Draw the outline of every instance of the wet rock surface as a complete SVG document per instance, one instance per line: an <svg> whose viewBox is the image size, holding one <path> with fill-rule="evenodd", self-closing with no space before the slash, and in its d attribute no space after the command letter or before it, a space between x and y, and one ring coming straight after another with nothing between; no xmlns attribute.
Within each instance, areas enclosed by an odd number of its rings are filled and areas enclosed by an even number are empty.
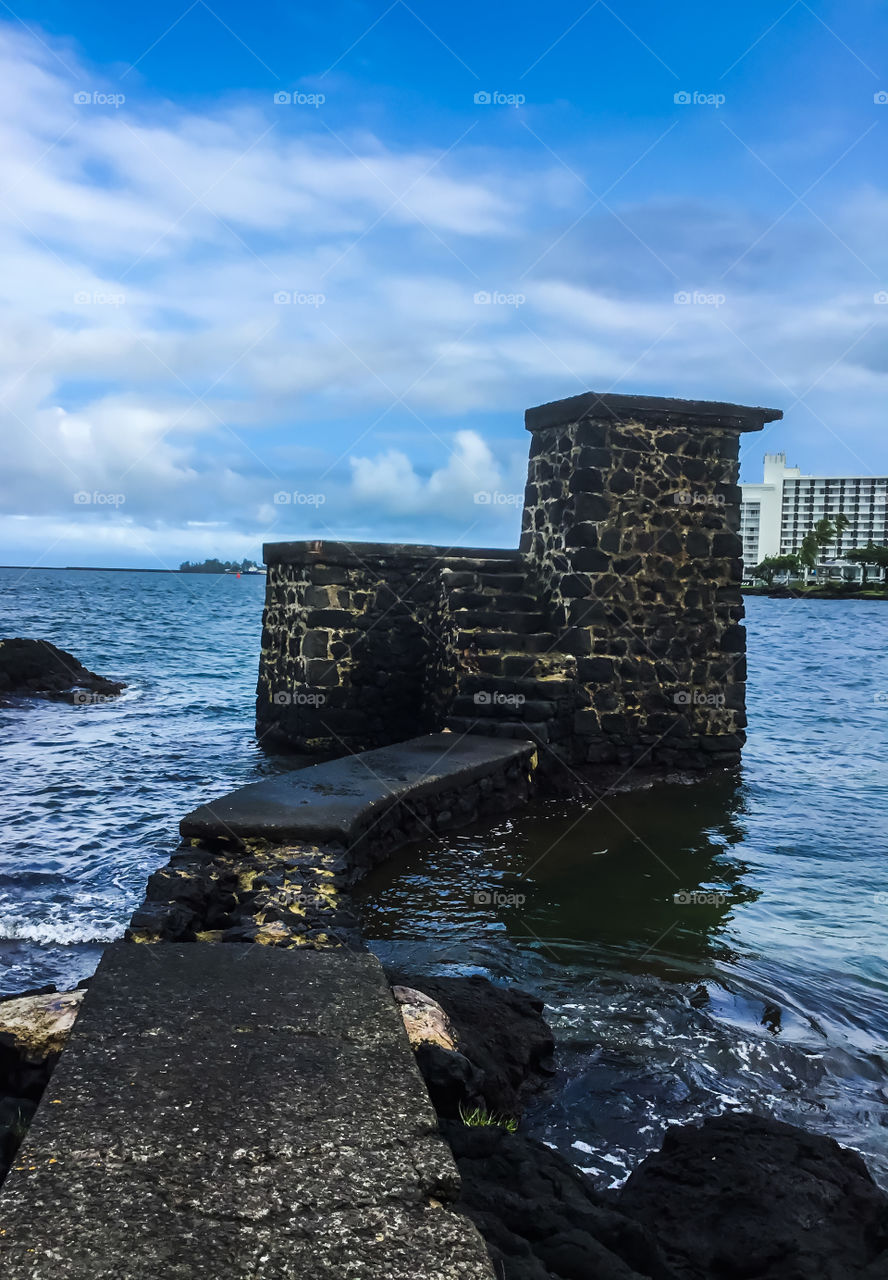
<svg viewBox="0 0 888 1280"><path fill-rule="evenodd" d="M474 1221L487 1242L496 1275L506 1280L635 1280L678 1280L675 1272L670 1269L652 1231L627 1216L593 1189L589 1180L555 1152L537 1142L499 1127L467 1127L458 1121L444 1120L441 1125L456 1158L463 1187L458 1205Z"/></svg>
<svg viewBox="0 0 888 1280"><path fill-rule="evenodd" d="M521 1113L526 1096L543 1085L554 1073L554 1040L543 1015L543 1002L516 988L500 987L481 976L411 977L389 973L390 981L419 990L442 1006L456 1035L455 1052L440 1044L421 1044L417 1049L417 1061L439 1115L456 1118L462 1110L478 1107L500 1116L515 1117Z"/></svg>
<svg viewBox="0 0 888 1280"><path fill-rule="evenodd" d="M710 1276L751 1280L844 1280L853 1277L888 1277L888 1197L876 1186L860 1156L829 1138L768 1118L735 1113L707 1120L701 1127L676 1127L668 1132L661 1151L648 1157L631 1176L619 1196L620 1208L655 1231L680 1280L710 1280Z"/></svg>
<svg viewBox="0 0 888 1280"><path fill-rule="evenodd" d="M0 703L10 697L37 697L79 705L85 705L117 696L126 687L124 683L108 679L89 670L73 655L44 640L24 638L0 639Z"/></svg>
<svg viewBox="0 0 888 1280"><path fill-rule="evenodd" d="M472 1218L487 1241L496 1272L504 1280L706 1280L883 1280L888 1274L888 1198L874 1183L860 1157L831 1139L761 1116L733 1114L670 1130L661 1151L646 1158L620 1192L598 1193L588 1178L547 1146L497 1126L472 1127L444 1118L440 1125L453 1150L463 1182L459 1206Z"/></svg>
<svg viewBox="0 0 888 1280"><path fill-rule="evenodd" d="M138 943L183 942L255 943L290 948L361 947L358 925L343 889L350 876L342 851L304 844L274 844L263 839L245 840L185 841L168 863L149 878L145 900L132 916L125 940Z"/></svg>
<svg viewBox="0 0 888 1280"><path fill-rule="evenodd" d="M419 1065L460 1172L462 1189L458 1207L471 1217L486 1240L496 1274L503 1280L810 1280L884 1280L888 1275L888 1197L876 1186L861 1157L830 1139L765 1117L735 1113L669 1129L661 1150L644 1160L621 1190L604 1192L557 1151L506 1126L507 1119L519 1116L529 1093L542 1086L551 1068L552 1038L539 1001L521 991L500 987L481 977L409 977L393 974L441 1006L457 1039L454 1051L431 1037L414 1044Z"/></svg>

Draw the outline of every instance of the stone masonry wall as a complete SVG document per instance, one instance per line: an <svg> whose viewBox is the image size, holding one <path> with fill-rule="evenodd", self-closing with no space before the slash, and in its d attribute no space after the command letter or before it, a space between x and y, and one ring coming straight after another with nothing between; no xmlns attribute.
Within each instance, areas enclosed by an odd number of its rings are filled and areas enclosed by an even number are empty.
<svg viewBox="0 0 888 1280"><path fill-rule="evenodd" d="M265 547L268 576L257 706L259 740L318 754L365 750L447 727L455 732L528 738L540 745L542 774L595 764L672 766L690 769L736 764L745 738L745 657L739 528L739 436L783 415L778 411L726 404L590 393L528 410L525 423L532 436L520 551L488 551L377 544L285 543Z"/></svg>
<svg viewBox="0 0 888 1280"><path fill-rule="evenodd" d="M340 754L344 748L364 750L404 739L434 727L434 687L443 656L436 632L431 626L440 592L430 548L327 543L279 544L267 549L268 575L257 705L259 732L267 740L310 752Z"/></svg>
<svg viewBox="0 0 888 1280"><path fill-rule="evenodd" d="M440 728L456 687L458 659L454 625L448 611L444 571L474 552L450 555L444 547L324 542L271 544L265 548L268 573L257 698L257 732L264 743L318 754L373 749ZM517 554L499 550L478 555L517 559Z"/></svg>
<svg viewBox="0 0 888 1280"><path fill-rule="evenodd" d="M644 398L582 396L527 412L527 427L533 434L520 547L545 583L557 645L576 656L580 691L574 723L573 759L577 762L649 763L694 767L737 762L745 737L745 656L739 527L738 444L740 431L756 429L777 412L700 402L660 401Z"/></svg>

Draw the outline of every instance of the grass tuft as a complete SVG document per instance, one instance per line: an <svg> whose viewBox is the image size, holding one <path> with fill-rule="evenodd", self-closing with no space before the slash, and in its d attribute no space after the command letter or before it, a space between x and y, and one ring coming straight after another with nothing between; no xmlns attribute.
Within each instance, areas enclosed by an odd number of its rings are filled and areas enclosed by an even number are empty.
<svg viewBox="0 0 888 1280"><path fill-rule="evenodd" d="M460 1103L459 1110L459 1116L465 1126L470 1127L501 1127L513 1134L518 1128L518 1121L516 1117L510 1117L488 1112L479 1106L467 1112Z"/></svg>

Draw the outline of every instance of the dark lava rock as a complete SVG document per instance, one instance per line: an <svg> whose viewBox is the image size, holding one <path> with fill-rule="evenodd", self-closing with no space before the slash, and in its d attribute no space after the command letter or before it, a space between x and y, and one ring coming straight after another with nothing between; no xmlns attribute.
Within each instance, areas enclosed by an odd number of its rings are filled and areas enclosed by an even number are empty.
<svg viewBox="0 0 888 1280"><path fill-rule="evenodd" d="M57 1052L40 1060L32 1059L20 1048L12 1035L0 1031L0 1185L3 1182L59 1057ZM57 987L50 986L0 996L0 1003L34 996L54 994Z"/></svg>
<svg viewBox="0 0 888 1280"><path fill-rule="evenodd" d="M123 683L109 680L88 670L71 654L46 641L22 638L0 639L0 700L6 696L39 697L76 704L116 696L126 687Z"/></svg>
<svg viewBox="0 0 888 1280"><path fill-rule="evenodd" d="M36 1110L36 1103L30 1099L14 1097L0 1097L0 1184L5 1177Z"/></svg>
<svg viewBox="0 0 888 1280"><path fill-rule="evenodd" d="M462 1053L450 1051L436 1044L424 1043L415 1050L416 1061L438 1116L457 1117L461 1107L465 1112L481 1107L487 1110L495 1110L488 1102L484 1090L485 1077L483 1072L479 1069Z"/></svg>
<svg viewBox="0 0 888 1280"><path fill-rule="evenodd" d="M391 983L417 989L437 1001L446 1012L457 1034L460 1053L425 1046L417 1053L417 1060L439 1115L457 1117L460 1107L482 1106L489 1112L504 1116L519 1116L527 1094L540 1087L554 1072L554 1039L542 1015L544 1003L522 990L498 986L481 976L425 977L388 974Z"/></svg>
<svg viewBox="0 0 888 1280"><path fill-rule="evenodd" d="M685 1126L669 1129L660 1152L650 1155L629 1178L618 1199L620 1209L654 1231L679 1280L874 1280L888 1278L888 1198L874 1183L861 1157L827 1137L813 1134L788 1124L748 1114L733 1114L706 1120L701 1127Z"/></svg>
<svg viewBox="0 0 888 1280"><path fill-rule="evenodd" d="M467 1127L457 1121L442 1121L441 1129L453 1149L463 1185L457 1206L474 1221L488 1245L496 1275L503 1280L650 1280L677 1280L677 1273L669 1268L652 1231L624 1214L594 1189L588 1179L556 1152L535 1141L498 1127Z"/></svg>

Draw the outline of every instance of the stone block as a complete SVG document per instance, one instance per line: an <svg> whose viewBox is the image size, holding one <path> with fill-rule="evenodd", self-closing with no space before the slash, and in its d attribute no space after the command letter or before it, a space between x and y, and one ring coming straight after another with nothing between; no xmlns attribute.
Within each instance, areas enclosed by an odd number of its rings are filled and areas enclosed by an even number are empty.
<svg viewBox="0 0 888 1280"><path fill-rule="evenodd" d="M598 528L595 523L579 523L568 528L565 537L565 547L597 548L599 539Z"/></svg>
<svg viewBox="0 0 888 1280"><path fill-rule="evenodd" d="M331 686L340 684L339 666L334 662L310 659L305 662L306 683L311 686Z"/></svg>
<svg viewBox="0 0 888 1280"><path fill-rule="evenodd" d="M607 554L599 550L591 548L578 548L571 556L573 567L577 572L606 573L611 567L611 559Z"/></svg>
<svg viewBox="0 0 888 1280"><path fill-rule="evenodd" d="M301 655L306 658L321 658L325 659L329 657L329 632L322 630L306 631L302 637L301 644Z"/></svg>
<svg viewBox="0 0 888 1280"><path fill-rule="evenodd" d="M568 487L570 492L574 494L581 493L600 494L604 492L605 482L603 472L596 468L584 468L575 471L571 474Z"/></svg>

